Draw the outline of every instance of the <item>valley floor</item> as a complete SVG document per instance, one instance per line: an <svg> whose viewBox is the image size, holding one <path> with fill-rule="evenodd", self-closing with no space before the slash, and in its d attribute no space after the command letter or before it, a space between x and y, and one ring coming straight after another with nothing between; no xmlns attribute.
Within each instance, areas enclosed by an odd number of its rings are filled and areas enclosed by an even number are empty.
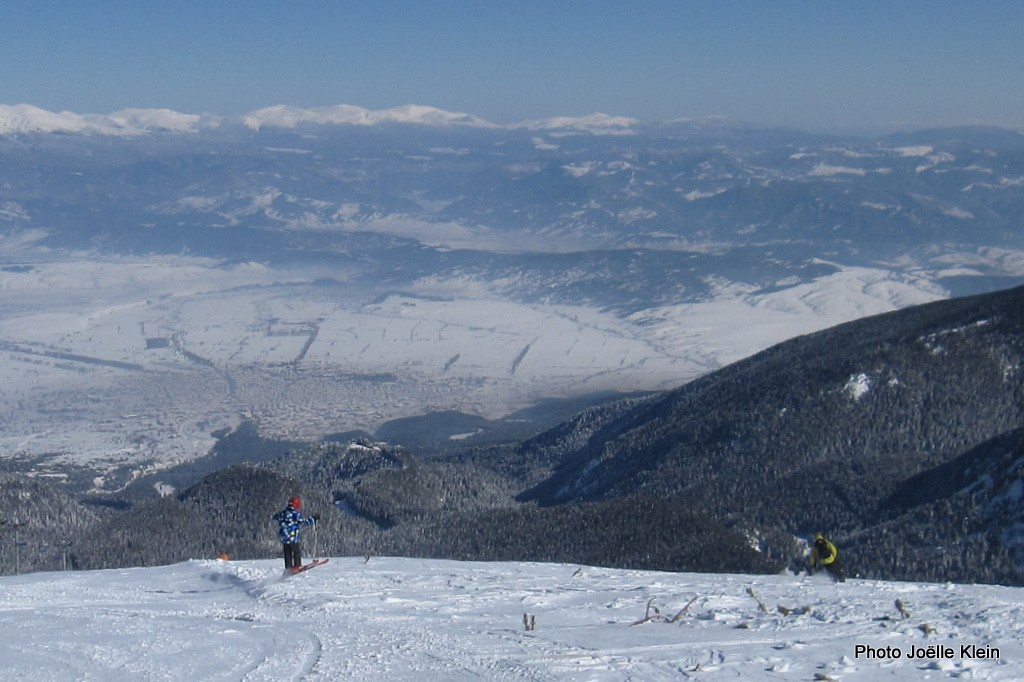
<svg viewBox="0 0 1024 682"><path fill-rule="evenodd" d="M548 398L574 397L607 391L644 391L669 389L785 339L868 315L944 297L947 292L927 278L879 269L847 268L818 280L763 292L749 285L722 284L709 299L654 307L627 316L600 305L529 304L488 290L483 283L433 281L410 284L405 291L367 291L332 271L241 264L229 267L201 258L51 258L0 271L0 461L47 475L66 475L69 464L95 471L97 489L116 490L131 481L115 471L128 466L138 475L202 456L215 444L214 433L250 419L265 437L314 441L329 433L361 429L371 432L388 420L450 409L494 419Z"/></svg>
<svg viewBox="0 0 1024 682"><path fill-rule="evenodd" d="M193 561L165 567L37 574L0 578L0 678L46 680L267 680L296 679L417 680L815 680L1024 679L1024 598L1017 588L850 580L836 585L821 577L680 574L618 570L559 564L479 563L393 558L338 557L310 572L284 578L280 561ZM524 613L536 624L532 631L524 628ZM896 610L899 599L909 617Z"/></svg>

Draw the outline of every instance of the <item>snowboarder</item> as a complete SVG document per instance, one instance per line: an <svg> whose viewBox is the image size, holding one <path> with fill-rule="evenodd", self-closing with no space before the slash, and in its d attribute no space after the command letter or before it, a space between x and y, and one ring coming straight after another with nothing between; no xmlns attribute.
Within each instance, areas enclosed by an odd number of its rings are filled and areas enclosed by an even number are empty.
<svg viewBox="0 0 1024 682"><path fill-rule="evenodd" d="M845 578L841 562L838 559L838 551L835 545L820 532L818 532L811 550L809 574L813 574L818 568L823 567L837 582L844 582Z"/></svg>
<svg viewBox="0 0 1024 682"><path fill-rule="evenodd" d="M319 517L315 515L304 517L301 511L302 503L300 497L291 497L285 509L274 514L272 518L279 523L279 536L283 546L283 554L286 570L296 570L302 566L301 549L301 538L300 527L315 524Z"/></svg>

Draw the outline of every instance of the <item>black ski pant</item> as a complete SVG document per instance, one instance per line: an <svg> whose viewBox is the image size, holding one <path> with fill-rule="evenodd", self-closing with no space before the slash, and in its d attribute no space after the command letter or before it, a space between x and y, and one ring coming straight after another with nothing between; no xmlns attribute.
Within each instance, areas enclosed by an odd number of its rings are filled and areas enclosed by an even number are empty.
<svg viewBox="0 0 1024 682"><path fill-rule="evenodd" d="M832 579L838 582L845 582L845 569L841 562L838 559L828 564L822 565L813 565L809 567L808 574L812 574L821 569L822 568L829 574Z"/></svg>
<svg viewBox="0 0 1024 682"><path fill-rule="evenodd" d="M845 582L845 571L841 562L838 559L825 566L826 570L835 581L841 582Z"/></svg>
<svg viewBox="0 0 1024 682"><path fill-rule="evenodd" d="M283 543L283 553L285 565L286 568L297 568L302 565L301 552L301 543Z"/></svg>

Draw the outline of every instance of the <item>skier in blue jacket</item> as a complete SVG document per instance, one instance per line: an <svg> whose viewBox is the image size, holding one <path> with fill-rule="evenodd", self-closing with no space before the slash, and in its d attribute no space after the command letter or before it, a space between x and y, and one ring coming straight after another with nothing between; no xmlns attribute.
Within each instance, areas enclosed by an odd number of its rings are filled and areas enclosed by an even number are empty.
<svg viewBox="0 0 1024 682"><path fill-rule="evenodd" d="M285 509L274 514L273 519L279 523L279 536L283 546L283 554L286 569L294 571L302 566L301 552L301 535L300 530L301 526L313 525L319 518L315 515L305 518L301 511L302 503L300 498L291 496Z"/></svg>

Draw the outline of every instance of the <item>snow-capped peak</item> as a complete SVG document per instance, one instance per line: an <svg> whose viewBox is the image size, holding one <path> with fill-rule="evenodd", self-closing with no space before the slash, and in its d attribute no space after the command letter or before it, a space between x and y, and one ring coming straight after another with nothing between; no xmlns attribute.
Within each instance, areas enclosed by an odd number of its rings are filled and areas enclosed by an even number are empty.
<svg viewBox="0 0 1024 682"><path fill-rule="evenodd" d="M384 123L402 123L445 126L456 125L494 128L494 124L478 117L463 113L450 112L427 106L407 105L381 110L371 110L356 106L343 104L334 106L314 108L303 108L280 105L269 107L252 112L243 117L243 125L256 130L265 127L293 128L301 124L338 125L374 125Z"/></svg>
<svg viewBox="0 0 1024 682"><path fill-rule="evenodd" d="M473 115L447 111L433 107L411 104L380 110L371 110L356 106L343 104L334 106L314 108L303 108L281 105L264 108L245 115L242 120L244 125L255 130L265 127L293 128L302 124L325 125L360 125L369 126L384 123L399 123L438 126L466 126L482 128L520 129L566 133L615 134L632 134L632 128L639 122L635 119L598 113L580 117L558 117L528 121L501 126Z"/></svg>
<svg viewBox="0 0 1024 682"><path fill-rule="evenodd" d="M37 132L83 132L89 128L89 124L83 116L69 112L54 113L28 104L0 105L0 134L30 133Z"/></svg>
<svg viewBox="0 0 1024 682"><path fill-rule="evenodd" d="M200 127L216 125L221 120L216 117L180 113L166 108L156 109L143 109L129 108L110 114L103 118L117 124L126 130L136 130L146 132L156 130L172 132L196 132Z"/></svg>
<svg viewBox="0 0 1024 682"><path fill-rule="evenodd" d="M561 131L566 132L585 132L593 134L633 134L633 126L639 124L637 120L629 117L613 116L601 113L595 113L586 116L578 117L558 117L520 122L508 127L516 129Z"/></svg>
<svg viewBox="0 0 1024 682"><path fill-rule="evenodd" d="M405 105L375 112L373 113L385 120L400 122L439 125L467 125L477 127L498 127L494 124L478 117L469 114L454 112L450 112L428 106L416 105Z"/></svg>
<svg viewBox="0 0 1024 682"><path fill-rule="evenodd" d="M106 115L82 114L67 111L52 112L27 104L0 105L0 135L39 133L79 133L118 136L133 136L146 134L155 131L184 132L195 132L202 126L216 125L220 120L213 117L179 113L168 109L126 109Z"/></svg>

